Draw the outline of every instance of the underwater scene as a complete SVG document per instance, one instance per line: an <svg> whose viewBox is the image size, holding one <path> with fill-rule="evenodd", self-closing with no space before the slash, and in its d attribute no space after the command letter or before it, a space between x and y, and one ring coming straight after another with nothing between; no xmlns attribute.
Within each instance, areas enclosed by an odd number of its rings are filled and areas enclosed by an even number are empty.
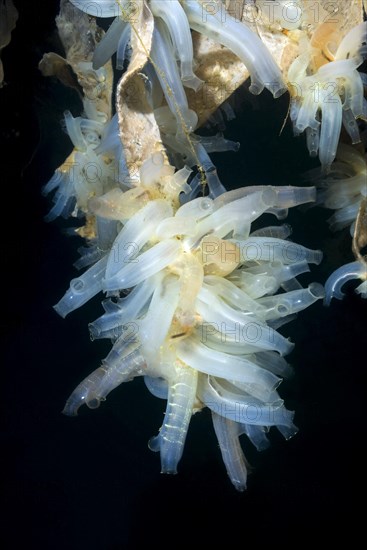
<svg viewBox="0 0 367 550"><path fill-rule="evenodd" d="M251 541L285 540L287 528L303 533L358 532L360 511L353 497L362 487L365 342L367 313L367 4L361 0L146 0L50 1L39 6L8 0L0 0L0 133L6 218L4 278L12 277L4 291L3 345L4 355L4 458L3 481L6 516L3 548L11 548L17 537L41 548L134 548L148 542L159 527L169 531L162 544L215 543L220 531L229 545L246 539L245 527L251 528Z"/></svg>

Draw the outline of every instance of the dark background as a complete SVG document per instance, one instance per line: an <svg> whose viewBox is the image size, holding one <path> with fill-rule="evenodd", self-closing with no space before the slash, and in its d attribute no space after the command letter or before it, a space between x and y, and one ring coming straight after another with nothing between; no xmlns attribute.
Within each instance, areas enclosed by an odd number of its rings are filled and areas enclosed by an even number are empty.
<svg viewBox="0 0 367 550"><path fill-rule="evenodd" d="M4 500L1 534L5 547L58 548L118 549L154 542L169 547L180 543L209 546L223 537L228 547L233 544L316 541L318 536L348 536L350 541L362 526L358 498L364 498L365 484L364 453L366 302L354 294L352 283L343 302L333 300L329 309L318 303L299 315L298 319L282 329L297 345L289 360L295 366L295 378L280 388L289 408L297 410L295 420L301 431L287 443L276 433L271 433L271 448L263 453L256 453L248 442L243 443L253 468L246 493L237 494L227 477L207 410L193 418L178 476L161 476L159 456L148 451L147 442L163 422L164 402L151 396L140 379L116 389L97 412L82 408L78 418L68 418L60 414L67 396L86 375L96 368L109 349L109 342L90 342L86 324L102 314L99 297L63 320L51 308L62 296L76 272L72 265L77 258L78 238L64 236L71 222L44 223L43 218L52 204L41 196L41 189L72 148L68 137L63 133L60 122L67 107L77 116L81 110L76 94L53 78L43 78L36 67L44 51L61 51L54 24L59 2L50 1L40 4L15 2L21 14L10 45L2 52L6 85L0 91L0 116L2 211L2 283L1 347L5 358L2 370L2 496ZM212 155L223 183L229 188L252 184L300 184L300 174L315 164L308 159L303 138L294 139L288 123L281 137L277 137L287 110L287 97L274 101L265 93L255 100L242 91L236 96L237 119L227 124L226 137L242 142L240 152ZM294 227L293 241L325 251L325 259L304 282L312 280L323 282L337 266L352 260L348 230L331 236L326 221L330 213L317 208L306 211L294 209L287 220ZM264 218L261 224L274 223L274 218Z"/></svg>

